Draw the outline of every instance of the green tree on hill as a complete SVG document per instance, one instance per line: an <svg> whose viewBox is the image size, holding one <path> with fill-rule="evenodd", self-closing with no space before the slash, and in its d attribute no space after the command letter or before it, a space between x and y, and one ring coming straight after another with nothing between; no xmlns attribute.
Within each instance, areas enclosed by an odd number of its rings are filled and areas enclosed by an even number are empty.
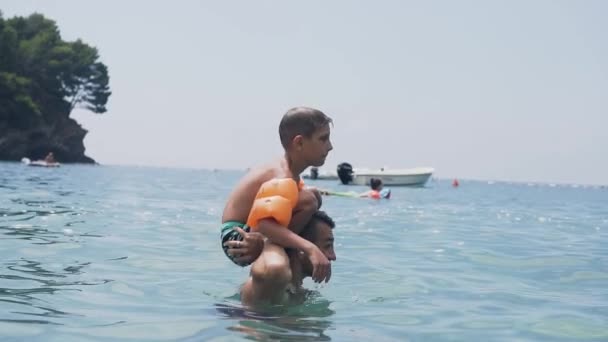
<svg viewBox="0 0 608 342"><path fill-rule="evenodd" d="M82 107L97 113L105 113L106 104L110 95L108 70L104 64L98 61L99 57L97 49L86 44L80 40L69 42L62 40L55 22L39 14L33 14L28 17L16 17L5 20L0 12L0 118L12 120L16 123L20 121L19 116L27 117L42 116L61 108L68 116L75 107Z"/></svg>
<svg viewBox="0 0 608 342"><path fill-rule="evenodd" d="M98 50L79 40L69 42L62 39L56 23L40 14L33 14L27 17L16 17L5 19L0 10L0 160L18 160L24 156L35 158L43 156L49 151L56 151L55 155L66 161L81 162L94 162L91 158L85 156L83 140L87 132L77 123L69 117L74 108L84 108L98 114L106 112L106 105L110 95L108 69L99 59Z"/></svg>

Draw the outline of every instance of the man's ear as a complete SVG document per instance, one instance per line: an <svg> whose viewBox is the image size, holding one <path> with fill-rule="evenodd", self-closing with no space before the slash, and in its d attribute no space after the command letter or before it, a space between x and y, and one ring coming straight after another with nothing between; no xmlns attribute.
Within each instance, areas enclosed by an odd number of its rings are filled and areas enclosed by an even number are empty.
<svg viewBox="0 0 608 342"><path fill-rule="evenodd" d="M303 145L303 136L301 135L296 135L292 140L292 144L294 148L299 149L301 149Z"/></svg>

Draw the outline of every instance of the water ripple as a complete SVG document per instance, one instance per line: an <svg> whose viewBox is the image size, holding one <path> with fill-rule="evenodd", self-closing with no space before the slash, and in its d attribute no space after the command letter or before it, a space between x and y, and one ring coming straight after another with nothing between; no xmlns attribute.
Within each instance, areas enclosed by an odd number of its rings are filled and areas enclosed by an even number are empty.
<svg viewBox="0 0 608 342"><path fill-rule="evenodd" d="M0 163L0 328L3 338L18 340L159 340L208 341L233 340L369 340L380 341L427 340L523 340L598 341L608 339L608 249L607 189L478 182L465 182L456 190L448 182L436 181L423 189L394 188L391 201L374 201L326 197L323 206L337 222L335 232L337 257L331 283L320 285L304 281L311 292L303 305L252 311L239 305L238 288L248 276L248 269L234 266L222 255L218 241L219 219L225 198L242 172L126 167L67 166L52 170L28 168L20 164ZM319 181L317 186L339 188L335 183Z"/></svg>

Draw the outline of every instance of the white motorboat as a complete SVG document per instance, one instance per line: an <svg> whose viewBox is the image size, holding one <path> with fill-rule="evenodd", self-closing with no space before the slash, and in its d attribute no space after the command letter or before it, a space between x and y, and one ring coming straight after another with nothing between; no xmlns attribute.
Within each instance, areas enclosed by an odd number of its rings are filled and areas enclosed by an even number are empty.
<svg viewBox="0 0 608 342"><path fill-rule="evenodd" d="M404 169L394 169L364 170L354 169L352 184L359 185L369 185L372 178L380 178L385 186L424 186L435 170L429 167L418 167L420 168Z"/></svg>
<svg viewBox="0 0 608 342"><path fill-rule="evenodd" d="M351 165L347 163L343 163L338 166L337 174L343 184L364 185L369 185L372 178L380 178L385 186L424 186L434 172L434 169L430 167L420 167L408 169L391 169L387 168L373 169L353 169Z"/></svg>
<svg viewBox="0 0 608 342"><path fill-rule="evenodd" d="M26 165L28 166L37 167L61 167L60 163L56 162L52 162L50 163L43 160L37 160L31 161L30 159L26 158L22 158L21 162Z"/></svg>

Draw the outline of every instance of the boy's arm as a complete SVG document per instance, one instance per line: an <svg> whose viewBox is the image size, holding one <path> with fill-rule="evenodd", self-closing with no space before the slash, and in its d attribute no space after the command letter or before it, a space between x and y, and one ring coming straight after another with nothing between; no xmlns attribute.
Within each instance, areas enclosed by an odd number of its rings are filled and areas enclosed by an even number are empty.
<svg viewBox="0 0 608 342"><path fill-rule="evenodd" d="M261 219L258 224L258 231L274 243L285 248L293 248L301 250L305 252L309 251L316 246L309 241L301 237L293 231L282 226L273 219Z"/></svg>

